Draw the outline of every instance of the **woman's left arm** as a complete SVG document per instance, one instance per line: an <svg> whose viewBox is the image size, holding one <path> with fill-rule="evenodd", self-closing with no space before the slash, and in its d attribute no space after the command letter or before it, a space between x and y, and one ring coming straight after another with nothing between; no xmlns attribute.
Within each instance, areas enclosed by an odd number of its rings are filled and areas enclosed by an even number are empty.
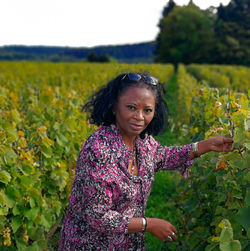
<svg viewBox="0 0 250 251"><path fill-rule="evenodd" d="M195 146L194 144L191 151L190 152L190 158L192 159L206 153L211 151L218 152L229 152L233 151L233 139L231 138L226 137L222 136L217 136L212 138L195 143L192 143L197 145Z"/></svg>

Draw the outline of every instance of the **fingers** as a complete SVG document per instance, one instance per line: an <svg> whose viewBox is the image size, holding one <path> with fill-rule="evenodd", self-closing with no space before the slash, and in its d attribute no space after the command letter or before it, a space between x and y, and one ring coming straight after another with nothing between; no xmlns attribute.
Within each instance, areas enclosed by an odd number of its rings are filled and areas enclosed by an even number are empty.
<svg viewBox="0 0 250 251"><path fill-rule="evenodd" d="M175 227L169 222L165 220L154 218L148 218L148 231L159 239L164 242L169 242L176 241L177 239L177 231Z"/></svg>
<svg viewBox="0 0 250 251"><path fill-rule="evenodd" d="M231 143L225 143L223 149L225 152L233 151L234 150Z"/></svg>
<svg viewBox="0 0 250 251"><path fill-rule="evenodd" d="M173 225L172 224L170 228L167 232L167 234L164 239L163 242L169 242L176 241L177 239L177 231Z"/></svg>
<svg viewBox="0 0 250 251"><path fill-rule="evenodd" d="M171 232L173 233L168 234L167 238L162 241L164 242L172 242L177 240L177 236L175 232Z"/></svg>
<svg viewBox="0 0 250 251"><path fill-rule="evenodd" d="M212 139L212 151L221 152L230 152L234 150L233 147L232 148L234 142L232 138L228 137L221 136L217 136Z"/></svg>
<svg viewBox="0 0 250 251"><path fill-rule="evenodd" d="M233 143L234 142L232 138L228 137L224 137L223 139L224 143Z"/></svg>
<svg viewBox="0 0 250 251"><path fill-rule="evenodd" d="M175 241L177 240L177 233L173 232L172 231L171 235L170 235L174 242Z"/></svg>

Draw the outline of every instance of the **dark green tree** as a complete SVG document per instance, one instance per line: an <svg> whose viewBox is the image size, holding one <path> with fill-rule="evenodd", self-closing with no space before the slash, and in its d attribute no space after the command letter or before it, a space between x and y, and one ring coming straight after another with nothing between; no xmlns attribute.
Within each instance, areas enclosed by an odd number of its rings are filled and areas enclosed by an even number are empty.
<svg viewBox="0 0 250 251"><path fill-rule="evenodd" d="M175 0L169 0L166 6L164 7L162 15L164 16L162 17L167 17L168 15L173 9L176 5L177 4L173 1Z"/></svg>
<svg viewBox="0 0 250 251"><path fill-rule="evenodd" d="M216 63L231 64L237 64L250 65L250 8L250 0L233 0L226 6L219 5L217 13L217 20L215 25L215 29L216 33L218 39L216 49L216 54L217 56Z"/></svg>
<svg viewBox="0 0 250 251"><path fill-rule="evenodd" d="M164 8L162 12L162 17L159 22L158 26L161 32L162 28L163 30L164 25L164 21L174 8L176 6L176 2L175 4L174 0L169 0L167 4ZM162 33L159 33L156 38L156 53L157 55L160 50L161 44L161 36L160 34Z"/></svg>
<svg viewBox="0 0 250 251"><path fill-rule="evenodd" d="M158 36L156 55L156 62L168 62L173 63L176 65L180 62L187 64L192 63L201 63L205 62L207 63L212 62L211 55L213 51L214 41L215 38L214 33L214 20L209 12L199 9L191 0L188 5L183 7L175 6L169 14L161 20L160 32Z"/></svg>
<svg viewBox="0 0 250 251"><path fill-rule="evenodd" d="M104 63L106 62L110 62L110 60L109 56L104 54L102 55L98 55L93 51L92 51L88 54L87 59L87 61L90 62L100 62Z"/></svg>

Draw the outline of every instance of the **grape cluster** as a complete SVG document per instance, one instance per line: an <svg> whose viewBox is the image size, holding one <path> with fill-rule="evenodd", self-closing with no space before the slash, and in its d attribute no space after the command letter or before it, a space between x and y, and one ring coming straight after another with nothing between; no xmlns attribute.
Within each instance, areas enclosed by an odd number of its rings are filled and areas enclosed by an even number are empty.
<svg viewBox="0 0 250 251"><path fill-rule="evenodd" d="M3 231L4 245L5 246L11 246L10 230L8 227Z"/></svg>

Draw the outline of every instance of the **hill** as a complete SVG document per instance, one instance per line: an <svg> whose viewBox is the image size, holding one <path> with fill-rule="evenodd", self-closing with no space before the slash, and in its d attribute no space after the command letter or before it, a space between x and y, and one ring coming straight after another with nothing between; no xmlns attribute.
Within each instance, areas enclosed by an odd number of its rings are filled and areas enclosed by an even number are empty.
<svg viewBox="0 0 250 251"><path fill-rule="evenodd" d="M20 45L4 46L0 47L0 60L14 61L17 60L26 60L49 61L55 62L66 61L81 61L85 60L89 53L93 52L97 55L106 55L115 59L120 62L130 63L143 62L152 62L154 57L155 46L155 42L146 42L142 43L135 44L117 45L100 46L92 47L68 47L46 46L28 46Z"/></svg>

